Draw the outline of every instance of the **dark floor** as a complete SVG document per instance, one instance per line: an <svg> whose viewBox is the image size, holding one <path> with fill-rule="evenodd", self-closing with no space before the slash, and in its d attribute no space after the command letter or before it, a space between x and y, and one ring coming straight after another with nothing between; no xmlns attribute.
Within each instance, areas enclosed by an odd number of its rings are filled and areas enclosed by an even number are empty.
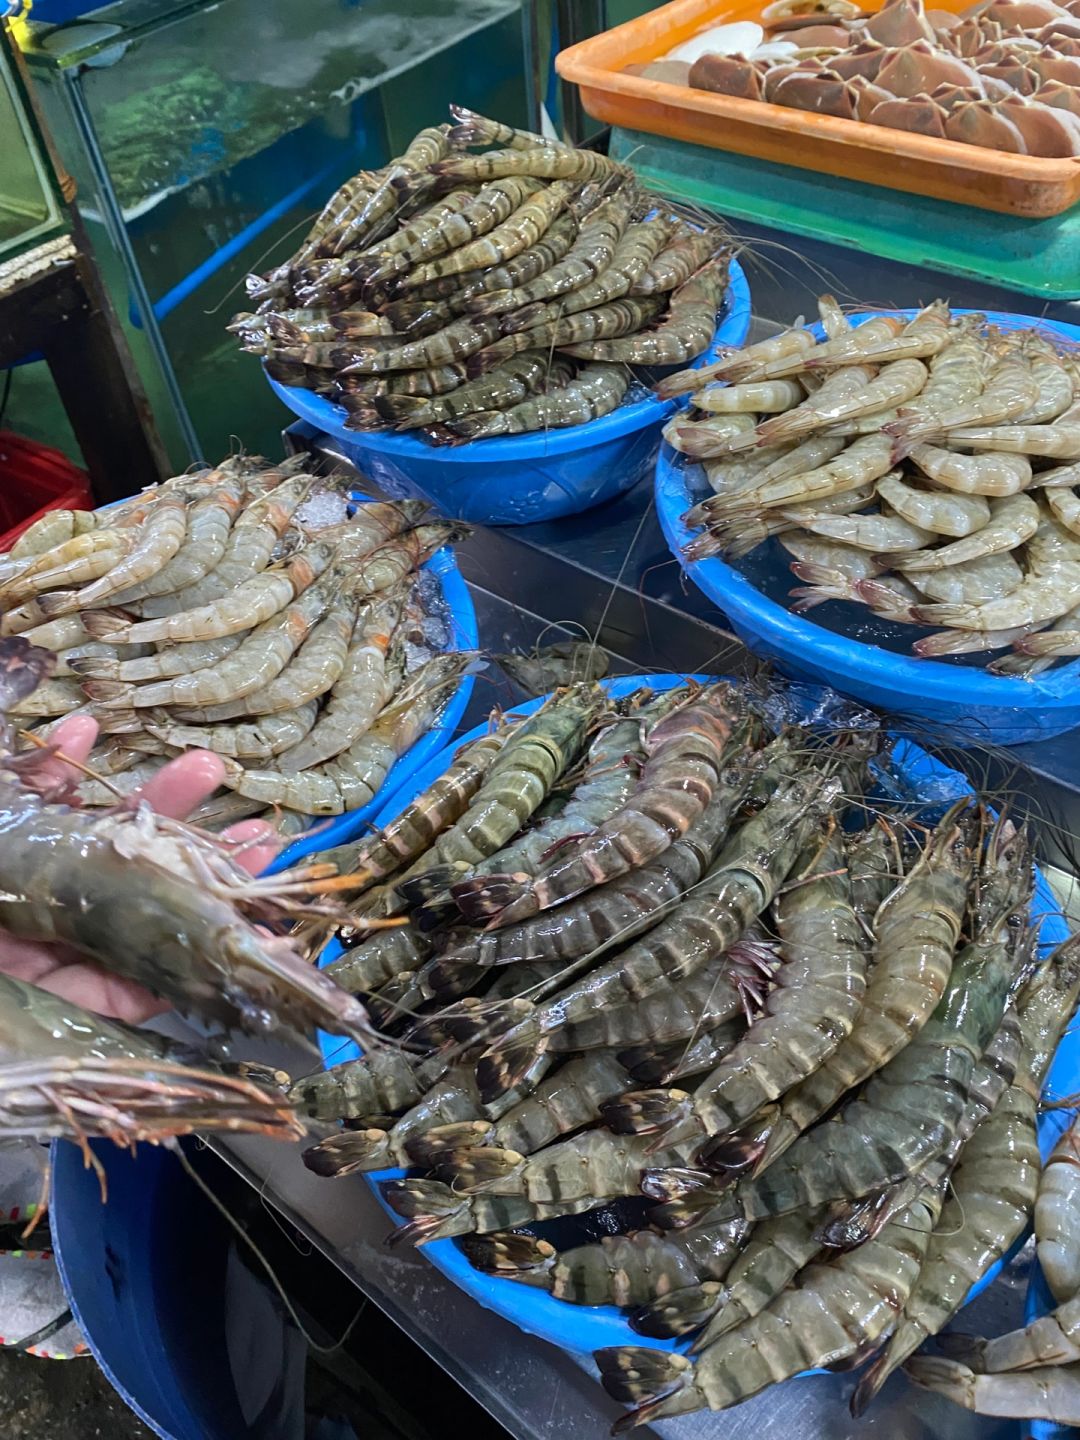
<svg viewBox="0 0 1080 1440"><path fill-rule="evenodd" d="M117 1396L91 1357L67 1361L48 1361L0 1349L0 1440L100 1440L152 1440L152 1434Z"/></svg>

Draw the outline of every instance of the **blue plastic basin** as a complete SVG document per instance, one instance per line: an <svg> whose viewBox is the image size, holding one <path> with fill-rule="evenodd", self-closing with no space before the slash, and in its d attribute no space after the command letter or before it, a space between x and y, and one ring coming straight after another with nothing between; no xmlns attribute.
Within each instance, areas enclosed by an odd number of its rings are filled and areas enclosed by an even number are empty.
<svg viewBox="0 0 1080 1440"><path fill-rule="evenodd" d="M476 1270L452 1239L423 1245L421 1253L471 1297L528 1332L573 1352L585 1354L609 1345L647 1345L662 1349L682 1349L689 1343L648 1339L632 1332L622 1311L612 1306L584 1307L566 1304L545 1292ZM943 804L972 792L965 776L945 766L911 741L900 740L894 750L896 766L910 786L910 798L915 802ZM387 823L446 769L458 748L483 734L486 727L476 727L418 770L373 820L376 827ZM1044 877L1038 873L1033 907L1040 924L1040 947L1044 954L1067 937L1068 929ZM1062 1042L1047 1083L1066 1091L1070 1075L1075 1089L1080 1068L1080 1037L1070 1032ZM666 690L688 678L675 675L621 677L605 683L611 695L619 697L645 685ZM360 1055L356 1044L320 1033L320 1045L328 1066ZM404 1176L402 1169L387 1169L367 1176L381 1202L379 1182ZM1053 1113L1039 1115L1040 1136L1059 1133L1061 1123ZM327 946L319 960L322 968L343 952L336 939ZM972 1299L998 1274L997 1265L967 1298ZM515 708L515 713L531 713L542 701ZM401 1220L384 1205L396 1225Z"/></svg>
<svg viewBox="0 0 1080 1440"><path fill-rule="evenodd" d="M1065 662L1031 680L991 675L982 668L911 657L835 632L765 596L754 583L719 556L692 562L684 559L684 548L698 531L690 530L681 517L694 502L683 458L665 443L657 461L655 495L657 514L671 550L693 582L723 610L731 626L749 648L775 661L783 672L821 683L899 716L948 730L951 738L1006 746L1054 737L1080 725L1080 660ZM989 314L989 321L1007 328L1036 325L1080 342L1080 327L1015 315ZM856 325L872 317L872 312L852 317ZM854 626L860 613L858 607L848 606ZM915 311L898 311L909 318Z"/></svg>
<svg viewBox="0 0 1080 1440"><path fill-rule="evenodd" d="M302 388L282 385L266 377L278 396L294 413L334 438L342 452L391 496L426 498L448 517L482 524L517 525L555 519L583 511L618 495L652 472L663 422L676 410L675 402L662 402L652 396L620 406L615 412L583 425L522 436L479 440L455 447L431 445L412 433L357 432L345 429L346 411L326 398ZM744 272L733 259L724 306L711 348L695 364L704 364L717 349L742 346L750 326L750 292Z"/></svg>

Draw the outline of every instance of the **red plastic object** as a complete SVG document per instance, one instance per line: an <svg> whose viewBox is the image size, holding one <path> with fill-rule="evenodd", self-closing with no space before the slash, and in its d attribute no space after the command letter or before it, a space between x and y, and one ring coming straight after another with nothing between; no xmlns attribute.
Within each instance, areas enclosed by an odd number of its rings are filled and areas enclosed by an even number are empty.
<svg viewBox="0 0 1080 1440"><path fill-rule="evenodd" d="M92 510L94 504L88 475L59 451L8 431L0 431L0 527L0 553L7 551L30 525L46 512L57 509Z"/></svg>

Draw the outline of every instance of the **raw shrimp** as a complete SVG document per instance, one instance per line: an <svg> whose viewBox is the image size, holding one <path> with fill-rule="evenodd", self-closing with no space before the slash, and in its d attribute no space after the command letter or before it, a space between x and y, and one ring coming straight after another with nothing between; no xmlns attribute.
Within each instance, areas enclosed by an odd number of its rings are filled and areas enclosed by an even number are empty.
<svg viewBox="0 0 1080 1440"><path fill-rule="evenodd" d="M452 892L467 919L488 919L490 929L514 923L648 862L684 833L709 803L721 777L725 750L738 717L728 685L714 687L654 724L645 741L646 763L627 806L617 811L565 857L558 857L536 876L488 875L458 883Z"/></svg>
<svg viewBox="0 0 1080 1440"><path fill-rule="evenodd" d="M705 1281L710 1288L722 1279L743 1241L742 1229L729 1225L673 1237L644 1229L627 1235L603 1235L598 1243L581 1245L557 1254L551 1245L526 1234L509 1233L470 1237L462 1245L471 1263L482 1271L548 1290L557 1300L580 1305L638 1306L673 1289L680 1290L697 1281Z"/></svg>
<svg viewBox="0 0 1080 1440"><path fill-rule="evenodd" d="M16 540L8 553L8 559L19 560L28 557L38 557L66 541L96 528L98 523L97 512L90 510L65 510L49 510L32 523Z"/></svg>
<svg viewBox="0 0 1080 1440"><path fill-rule="evenodd" d="M813 335L808 329L798 326L742 349L727 353L718 360L702 367L681 371L660 381L655 388L659 398L664 400L699 389L715 380L736 381L735 371L747 372L775 360L806 355L817 343Z"/></svg>
<svg viewBox="0 0 1080 1440"><path fill-rule="evenodd" d="M146 597L169 594L196 583L214 570L224 557L232 527L240 513L245 490L243 478L214 471L215 483L208 493L196 497L188 513L186 535L176 554L157 573L131 589L126 589L112 597L112 602L123 606Z"/></svg>
<svg viewBox="0 0 1080 1440"><path fill-rule="evenodd" d="M630 225L619 240L610 265L593 280L557 300L546 305L540 302L522 308L504 317L503 326L508 333L556 319L562 316L608 303L627 294L632 284L643 273L662 246L671 231L671 224L657 217L649 220Z"/></svg>
<svg viewBox="0 0 1080 1440"><path fill-rule="evenodd" d="M470 354L466 368L471 379L480 375L525 349L556 348L571 354L577 354L576 344L630 334L642 329L659 317L664 305L662 298L623 299L588 311L584 311L507 335ZM609 358L597 352L585 358Z"/></svg>
<svg viewBox="0 0 1080 1440"><path fill-rule="evenodd" d="M517 311L534 303L552 300L593 280L612 264L620 239L628 224L633 205L633 195L627 187L607 199L587 218L564 258L546 269L539 275L512 288L487 292L469 301L467 306L469 313L484 316Z"/></svg>
<svg viewBox="0 0 1080 1440"><path fill-rule="evenodd" d="M892 467L892 445L888 437L877 435L858 438L825 464L809 465L807 469L786 474L780 479L771 479L767 472L748 488L730 496L716 496L717 513L727 513L731 510L772 508L816 500L862 487L888 473Z"/></svg>
<svg viewBox="0 0 1080 1440"><path fill-rule="evenodd" d="M796 379L780 381L726 385L711 385L696 392L693 398L694 408L710 413L727 414L736 413L764 413L785 412L798 405L805 397L805 391Z"/></svg>
<svg viewBox="0 0 1080 1440"><path fill-rule="evenodd" d="M251 631L243 643L215 663L154 683L133 685L120 682L89 679L84 682L85 694L109 708L138 708L219 704L240 698L267 685L288 663L332 602L339 581L332 575L300 592L294 601Z"/></svg>
<svg viewBox="0 0 1080 1440"><path fill-rule="evenodd" d="M912 445L908 453L909 458L934 482L946 488L963 494L993 496L1014 496L1026 487L1032 478L1031 466L1025 454L1004 454L990 453L966 455L925 443Z"/></svg>
<svg viewBox="0 0 1080 1440"><path fill-rule="evenodd" d="M296 746L313 727L318 711L318 701L312 701L305 705L258 718L252 721L208 726L187 725L165 717L160 718L150 717L145 722L148 733L176 749L200 748L241 759L269 759Z"/></svg>
<svg viewBox="0 0 1080 1440"><path fill-rule="evenodd" d="M1050 487L1045 492L1045 498L1051 512L1059 523L1075 534L1080 535L1080 498L1072 488L1060 487Z"/></svg>
<svg viewBox="0 0 1080 1440"><path fill-rule="evenodd" d="M440 835L435 844L401 880L408 880L413 890L402 889L410 898L427 899L458 877L456 866L476 864L496 852L516 833L545 798L558 777L572 764L585 744L587 730L599 714L605 698L596 685L580 683L554 695L511 733L462 817Z"/></svg>
<svg viewBox="0 0 1080 1440"><path fill-rule="evenodd" d="M0 587L0 604L7 608L23 604L60 585L80 584L106 575L128 552L139 532L103 529L83 533L42 556L15 562L14 574ZM38 599L41 619L47 619L45 612Z"/></svg>
<svg viewBox="0 0 1080 1440"><path fill-rule="evenodd" d="M837 799L839 784L814 773L783 783L763 810L732 835L704 881L652 931L576 985L567 988L517 1026L505 1032L478 1062L477 1073L483 1095L496 1095L513 1086L536 1052L549 1047L553 1032L589 1019L608 1006L629 998L639 1002L671 981L690 977L737 940L768 903L787 874L808 834Z"/></svg>
<svg viewBox="0 0 1080 1440"><path fill-rule="evenodd" d="M390 1209L410 1222L394 1232L391 1239L394 1246L412 1242L419 1246L437 1239L463 1234L484 1233L531 1224L557 1214L579 1214L597 1207L593 1198L562 1202L553 1207L533 1203L524 1197L488 1195L460 1196L448 1184L423 1178L383 1182L381 1187L383 1198Z"/></svg>
<svg viewBox="0 0 1080 1440"><path fill-rule="evenodd" d="M632 1347L599 1350L595 1355L605 1387L613 1397L636 1407L615 1426L621 1432L656 1418L706 1408L725 1409L792 1375L846 1360L885 1332L916 1280L941 1197L933 1192L920 1197L864 1246L824 1263L809 1264L800 1274L798 1285L783 1292L768 1308L719 1337L692 1363L680 1354Z"/></svg>
<svg viewBox="0 0 1080 1440"><path fill-rule="evenodd" d="M709 263L679 286L672 296L668 315L654 328L612 339L587 339L582 343L555 342L567 353L581 359L641 365L667 365L684 363L706 349L715 332L716 320L728 282L728 262L716 260Z"/></svg>
<svg viewBox="0 0 1080 1440"><path fill-rule="evenodd" d="M42 596L40 603L44 613L49 618L92 607L160 572L179 550L186 535L189 497L182 493L161 495L137 533L137 538L125 555L103 577L76 591L58 591Z"/></svg>
<svg viewBox="0 0 1080 1440"><path fill-rule="evenodd" d="M1039 527L1040 509L1030 496L1021 494L993 500L990 505L989 520L980 530L953 544L897 555L892 563L903 570L915 573L948 569L953 566L1012 551L1030 539Z"/></svg>
<svg viewBox="0 0 1080 1440"><path fill-rule="evenodd" d="M895 317L886 316L872 319L836 339L823 342L809 351L802 350L752 365L746 356L737 368L729 367L728 378L754 381L784 378L796 375L808 368L825 368L832 365L873 363L880 358L892 359L891 355L880 356L883 342L893 342L902 328L902 322Z"/></svg>
<svg viewBox="0 0 1080 1440"><path fill-rule="evenodd" d="M387 666L389 646L400 621L405 601L405 592L392 592L374 599L360 610L352 628L342 671L330 689L326 704L317 723L299 744L281 755L280 765L284 771L298 771L320 764L347 749L373 722L380 709L392 699L391 680Z"/></svg>
<svg viewBox="0 0 1080 1440"><path fill-rule="evenodd" d="M598 889L523 923L500 930L452 938L442 957L447 964L460 960L485 966L520 965L543 958L571 960L587 956L594 959L615 944L626 943L658 921L687 895L705 872L726 835L733 814L749 787L750 773L744 755L731 760L722 785L702 817L683 838L665 849L656 860Z"/></svg>
<svg viewBox="0 0 1080 1440"><path fill-rule="evenodd" d="M566 206L575 191L574 182L557 181L522 201L506 219L487 234L455 250L445 258L420 267L407 278L406 285L411 287L442 276L502 264L537 242Z"/></svg>
<svg viewBox="0 0 1080 1440"><path fill-rule="evenodd" d="M1080 1157L1077 1152L1078 1128L1075 1121L1062 1136L1049 1158L1040 1180L1034 1212L1034 1224L1039 1265L1055 1300L1060 1304L1075 1298L1080 1291L1080 1254L1076 1242L1080 1210Z"/></svg>
<svg viewBox="0 0 1080 1440"><path fill-rule="evenodd" d="M976 604L929 604L915 607L916 616L923 623L948 625L963 629L1000 630L1052 620L1074 608L1076 594L1080 592L1080 540L1047 516L1027 545L1028 569L1021 583L1008 595Z"/></svg>
<svg viewBox="0 0 1080 1440"><path fill-rule="evenodd" d="M980 495L964 496L926 489L918 489L906 483L899 472L893 472L877 481L877 493L897 515L925 531L955 538L962 538L982 529L988 524L991 514L989 502Z"/></svg>
<svg viewBox="0 0 1080 1440"><path fill-rule="evenodd" d="M685 229L670 240L646 271L631 287L630 295L651 296L673 291L686 284L697 271L711 260L728 237L722 226L709 229Z"/></svg>
<svg viewBox="0 0 1080 1440"><path fill-rule="evenodd" d="M467 382L444 396L425 398L402 395L390 395L377 399L376 408L383 417L396 423L399 429L407 430L440 423L448 423L478 411L503 410L524 400L531 394L543 389L549 379L550 357L541 351L526 351L474 381Z"/></svg>
<svg viewBox="0 0 1080 1440"><path fill-rule="evenodd" d="M596 363L584 367L571 382L548 393L530 398L503 411L481 412L449 423L448 428L461 442L494 435L526 433L587 423L610 413L621 403L630 385L630 375L622 366Z"/></svg>
<svg viewBox="0 0 1080 1440"><path fill-rule="evenodd" d="M932 538L930 530L922 529L897 515L883 511L877 514L831 515L803 514L799 523L812 532L858 548L874 552L904 551L924 545Z"/></svg>
<svg viewBox="0 0 1080 1440"><path fill-rule="evenodd" d="M896 436L902 447L899 453L904 453L911 443L950 435L967 427L995 426L1017 418L1036 401L1039 393L1037 383L1029 365L1018 354L1007 356L991 371L981 394L966 404L939 410L932 415L904 417L886 427L887 432Z"/></svg>
<svg viewBox="0 0 1080 1440"><path fill-rule="evenodd" d="M462 815L512 732L504 726L462 748L444 772L372 838L342 852L328 852L329 857L336 860L343 873L357 869L373 880L384 877L425 852L436 838Z"/></svg>
<svg viewBox="0 0 1080 1440"><path fill-rule="evenodd" d="M1080 1365L1049 1365L1033 1372L1012 1374L978 1374L959 1362L938 1356L918 1356L908 1362L906 1372L914 1383L937 1394L943 1395L958 1405L984 1415L1014 1417L1022 1421L1041 1420L1068 1427L1080 1425Z"/></svg>
<svg viewBox="0 0 1080 1440"><path fill-rule="evenodd" d="M834 395L827 382L821 389L795 408L758 426L760 442L766 444L784 443L801 440L811 433L828 426L901 405L922 389L927 377L926 367L918 360L898 360L883 367L876 377L863 365L837 371L833 377L850 373L861 381L853 393Z"/></svg>
<svg viewBox="0 0 1080 1440"><path fill-rule="evenodd" d="M240 697L207 706L200 711L181 709L176 712L180 719L197 719L213 724L240 718L246 714L263 716L297 708L327 693L345 670L359 601L352 589L353 579L351 575L341 590L323 605L324 615L307 633L276 677Z"/></svg>
<svg viewBox="0 0 1080 1440"><path fill-rule="evenodd" d="M128 1147L141 1140L157 1143L174 1136L220 1130L295 1139L303 1133L282 1093L254 1078L228 1074L163 1037L91 1014L68 1000L0 974L0 1132L6 1140L64 1137L85 1146L87 1138L102 1137Z"/></svg>
<svg viewBox="0 0 1080 1440"><path fill-rule="evenodd" d="M8 761L4 804L0 925L16 938L66 942L115 973L135 979L160 996L207 1019L240 1029L269 1031L279 1027L307 1033L313 1025L354 1038L370 1039L370 1027L363 1007L303 961L287 939L267 935L241 916L240 904L264 902L272 910L275 890L243 873L227 851L191 830L157 818L144 806L94 817L42 801L12 778L30 763L23 757ZM2 643L4 709L30 692L48 669L49 655L16 638Z"/></svg>
<svg viewBox="0 0 1080 1440"><path fill-rule="evenodd" d="M172 594L147 598L139 603L139 612L145 619L154 619L197 608L227 596L237 587L265 570L296 509L307 496L314 482L311 476L290 473L280 484L275 484L245 508L237 518L230 532L224 555L214 569L201 580Z"/></svg>
<svg viewBox="0 0 1080 1440"><path fill-rule="evenodd" d="M796 867L792 887L778 898L775 907L783 960L761 1016L717 1068L687 1096L677 1091L632 1092L605 1112L609 1124L621 1117L639 1132L679 1124L682 1117L693 1117L708 1135L726 1136L766 1105L814 1072L850 1032L858 1017L865 985L865 956L862 933L854 912L838 834L812 838Z"/></svg>
<svg viewBox="0 0 1080 1440"><path fill-rule="evenodd" d="M481 115L463 106L451 104L449 108L455 123L450 129L448 140L451 149L466 148L479 145L531 150L546 145L559 145L558 141L524 130L518 129Z"/></svg>
<svg viewBox="0 0 1080 1440"><path fill-rule="evenodd" d="M487 180L505 176L523 175L551 179L571 179L582 181L605 176L628 177L626 169L596 152L548 144L528 150L511 149L491 151L479 156L455 156L436 161L431 168L433 173L442 180Z"/></svg>
<svg viewBox="0 0 1080 1440"><path fill-rule="evenodd" d="M329 1066L323 1071L297 1079L290 1088L289 1095L299 1112L315 1120L366 1119L400 1114L418 1102L432 1085L440 1080L449 1066L441 1059L419 1059L396 1047L381 1045L357 1059Z"/></svg>
<svg viewBox="0 0 1080 1440"><path fill-rule="evenodd" d="M306 814L338 814L370 804L394 762L429 728L475 655L467 651L436 657L413 676L409 686L381 714L367 732L339 756L320 767L297 774L265 770L245 770L234 761L226 761L225 784L239 794L269 804L279 804Z"/></svg>
<svg viewBox="0 0 1080 1440"><path fill-rule="evenodd" d="M963 919L972 860L954 808L934 831L916 865L889 895L874 917L875 959L869 973L859 1023L820 1069L785 1096L758 1163L761 1171L842 1097L902 1050L923 1025L945 992Z"/></svg>
<svg viewBox="0 0 1080 1440"><path fill-rule="evenodd" d="M949 432L949 444L980 451L998 451L1019 456L1035 456L1067 460L1080 458L1080 421L1063 420L1045 425L995 425L964 427Z"/></svg>
<svg viewBox="0 0 1080 1440"><path fill-rule="evenodd" d="M166 679L190 673L215 664L234 652L251 635L252 631L242 631L231 635L209 640L169 646L135 658L120 659L114 646L111 657L95 656L77 661L73 666L75 672L89 679L107 679L131 684ZM46 642L33 638L39 631L29 631L25 638L38 645ZM42 631L48 627L37 627Z"/></svg>

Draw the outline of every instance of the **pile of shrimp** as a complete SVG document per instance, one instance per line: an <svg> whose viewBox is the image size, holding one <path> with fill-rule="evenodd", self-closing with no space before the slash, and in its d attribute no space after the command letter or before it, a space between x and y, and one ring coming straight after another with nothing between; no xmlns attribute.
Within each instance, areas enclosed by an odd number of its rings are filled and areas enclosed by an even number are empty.
<svg viewBox="0 0 1080 1440"><path fill-rule="evenodd" d="M325 893L335 888L329 866L303 866L271 880L256 879L243 868L239 844L154 813L136 798L103 812L71 807L53 747L17 752L11 711L47 681L56 657L16 635L0 641L0 930L8 940L60 945L217 1029L308 1038L317 1026L371 1044L375 1038L363 1004L310 966L307 956L281 927L303 917L312 932L322 934L341 914ZM0 1138L105 1137L123 1145L210 1130L243 1131L296 1140L303 1132L277 1072L213 1059L205 1050L89 1013L69 1000L0 974Z"/></svg>
<svg viewBox="0 0 1080 1440"><path fill-rule="evenodd" d="M980 0L959 12L925 8L922 0L889 0L875 13L847 0L780 0L764 8L761 26L750 26L745 53L709 53L707 35L692 64L666 59L633 71L662 81L1013 154L1052 158L1080 156L1080 0Z"/></svg>
<svg viewBox="0 0 1080 1440"><path fill-rule="evenodd" d="M694 462L693 481L705 495L683 518L698 533L685 549L691 560L718 554L736 558L773 541L792 556L791 569L802 584L790 593L800 613L827 601L850 601L899 626L923 627L911 647L916 656L989 656L991 672L1029 678L1080 650L1080 353L1052 332L1034 326L1003 330L977 315L955 316L938 300L907 320L887 314L853 327L831 296L820 299L823 339L798 326L697 370L670 376L657 387L663 397L692 393L692 409L671 419L664 433L671 445Z"/></svg>
<svg viewBox="0 0 1080 1440"><path fill-rule="evenodd" d="M371 839L330 857L366 882L350 909L357 921L398 916L409 923L358 937L323 972L362 997L380 1031L405 1042L295 1081L291 1094L301 1114L349 1124L304 1153L310 1169L327 1176L399 1165L411 1173L382 1186L387 1203L406 1221L394 1241L458 1237L476 1267L575 1304L624 1306L633 1329L652 1337L694 1336L695 1357L629 1346L598 1355L605 1385L637 1407L626 1423L742 1400L798 1371L876 1355L854 1401L861 1410L888 1374L955 1313L971 1286L1024 1230L1036 1198L1036 1113L1043 1074L1080 993L1080 943L1069 942L1040 964L1029 909L1035 878L1028 835L967 796L943 813L896 798L910 794L869 717L841 715L832 728L795 724L775 693L718 682L610 701L593 683L558 690L526 721L510 718L458 751L446 773ZM540 1221L593 1212L572 1248L555 1248Z"/></svg>
<svg viewBox="0 0 1080 1440"><path fill-rule="evenodd" d="M213 468L181 475L100 512L52 511L33 524L0 562L0 635L17 634L58 654L56 672L10 710L36 740L47 737L58 719L79 713L95 717L102 737L88 764L97 774L79 789L83 805L111 805L188 747L208 748L226 758L230 796L209 801L197 820L222 825L274 806L289 812L285 829L303 828L306 815L333 815L369 804L395 760L431 726L474 657L462 652L441 653L449 640L436 583L419 569L434 552L464 532L446 524L425 523L423 502L352 504L336 482L307 473L301 457L273 465L257 458L232 458Z"/></svg>
<svg viewBox="0 0 1080 1440"><path fill-rule="evenodd" d="M719 227L694 228L638 187L630 171L602 156L506 126L452 105L453 123L425 129L385 168L353 177L332 196L294 257L265 276L249 276L248 290L259 309L235 317L230 325L246 350L262 356L270 378L330 397L347 411L347 429L415 431L437 445L581 424L615 410L630 389L633 367L682 365L700 355L711 342L727 286L728 250Z"/></svg>

